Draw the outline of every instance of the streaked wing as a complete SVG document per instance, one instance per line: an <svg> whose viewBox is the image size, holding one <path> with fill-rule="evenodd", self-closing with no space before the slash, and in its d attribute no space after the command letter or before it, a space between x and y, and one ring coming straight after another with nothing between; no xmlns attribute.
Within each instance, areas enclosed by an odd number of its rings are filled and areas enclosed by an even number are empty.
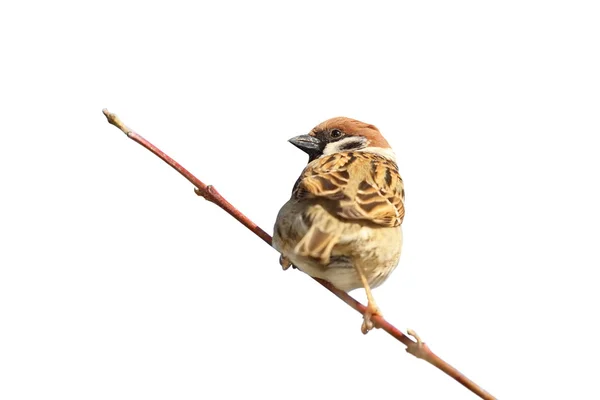
<svg viewBox="0 0 600 400"><path fill-rule="evenodd" d="M404 215L404 191L403 184L396 163L377 154L357 152L337 153L317 159L307 166L297 183L294 192L294 197L300 199L312 197L328 199L331 210L339 216L346 219L366 220L379 225L392 227L401 225Z"/></svg>

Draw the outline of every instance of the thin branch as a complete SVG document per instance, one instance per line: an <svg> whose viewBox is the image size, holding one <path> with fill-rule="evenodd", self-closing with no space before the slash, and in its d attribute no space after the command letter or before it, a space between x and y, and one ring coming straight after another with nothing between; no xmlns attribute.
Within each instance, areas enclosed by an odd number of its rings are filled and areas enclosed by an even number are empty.
<svg viewBox="0 0 600 400"><path fill-rule="evenodd" d="M117 127L131 139L149 150L174 169L195 186L195 193L218 206L228 213L271 246L272 239L270 235L249 219L225 199L214 186L205 184L177 162L148 141L125 125L117 116L106 109L102 110L109 123ZM428 347L414 331L408 329L406 333L416 339L415 342L379 315L372 315L372 321L376 327L382 329L404 344L407 352L430 363L456 380L479 397L486 400L496 399L493 396L435 354ZM338 289L328 282L317 278L312 278L358 312L364 314L366 307L345 292Z"/></svg>

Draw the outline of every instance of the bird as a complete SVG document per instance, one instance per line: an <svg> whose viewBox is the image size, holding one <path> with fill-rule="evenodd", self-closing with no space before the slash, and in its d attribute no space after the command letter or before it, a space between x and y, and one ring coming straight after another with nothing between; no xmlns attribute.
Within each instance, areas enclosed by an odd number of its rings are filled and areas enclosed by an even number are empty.
<svg viewBox="0 0 600 400"><path fill-rule="evenodd" d="M361 328L364 335L373 328L372 316L382 314L373 297L371 290L384 282L399 263L403 239L401 226L405 214L404 203L405 197L403 181L399 173L395 154L387 141L374 125L345 117L337 117L326 120L315 127L309 133L291 138L289 142L309 155L308 163L293 186L291 197L281 208L276 218L272 244L280 254L280 264L284 270L292 266L313 277L327 281L340 290L347 292L363 287L368 301Z"/></svg>

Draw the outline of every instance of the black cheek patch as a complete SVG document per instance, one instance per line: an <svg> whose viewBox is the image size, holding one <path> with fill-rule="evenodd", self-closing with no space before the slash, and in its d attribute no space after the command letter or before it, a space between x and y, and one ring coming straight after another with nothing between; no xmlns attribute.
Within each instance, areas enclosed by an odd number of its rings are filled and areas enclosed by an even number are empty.
<svg viewBox="0 0 600 400"><path fill-rule="evenodd" d="M342 144L339 148L340 152L341 151L353 150L361 148L363 144L362 140L358 139L358 140L349 141L349 142Z"/></svg>

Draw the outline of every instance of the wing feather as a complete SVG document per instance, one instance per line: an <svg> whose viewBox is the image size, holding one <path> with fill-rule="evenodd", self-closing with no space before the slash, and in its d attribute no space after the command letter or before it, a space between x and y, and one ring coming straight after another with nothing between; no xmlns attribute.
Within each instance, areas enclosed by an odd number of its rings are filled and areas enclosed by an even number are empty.
<svg viewBox="0 0 600 400"><path fill-rule="evenodd" d="M306 167L297 184L294 191L294 196L299 199L310 198L320 198L329 200L329 207L331 211L340 217L347 219L366 220L378 225L393 227L401 225L404 217L404 193L403 182L400 176L395 162L377 154L362 152L342 152L319 158L312 162Z"/></svg>

